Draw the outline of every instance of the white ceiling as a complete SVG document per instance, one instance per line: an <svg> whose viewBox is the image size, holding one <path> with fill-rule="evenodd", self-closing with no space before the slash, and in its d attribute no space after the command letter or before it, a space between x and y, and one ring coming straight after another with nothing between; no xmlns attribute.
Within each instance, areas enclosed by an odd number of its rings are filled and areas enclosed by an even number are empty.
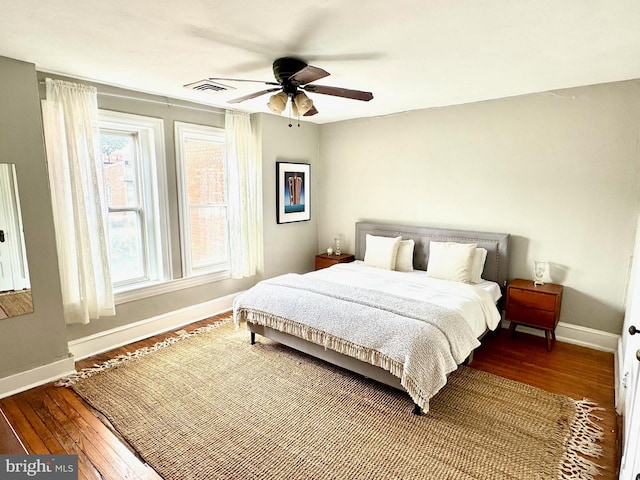
<svg viewBox="0 0 640 480"><path fill-rule="evenodd" d="M36 69L228 108L226 100L267 88L259 83L226 83L238 89L218 94L189 91L182 85L208 77L227 77L273 81L271 62L278 57L292 54L332 73L316 83L374 92L374 100L363 102L310 93L320 114L306 119L319 123L389 114L416 109L450 105L591 84L640 78L640 1L636 0L186 0L171 2L152 0L86 0L74 2L55 0L0 0L0 55L35 63ZM233 106L249 112L267 111L268 94Z"/></svg>

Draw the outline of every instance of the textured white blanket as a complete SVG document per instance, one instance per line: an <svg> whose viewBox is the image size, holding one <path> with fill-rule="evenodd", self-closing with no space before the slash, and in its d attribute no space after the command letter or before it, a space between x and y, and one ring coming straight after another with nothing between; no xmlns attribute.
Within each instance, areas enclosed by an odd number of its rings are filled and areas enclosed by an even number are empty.
<svg viewBox="0 0 640 480"><path fill-rule="evenodd" d="M237 325L243 320L273 328L380 367L397 376L416 404L428 412L428 400L445 385L448 374L457 368L479 343L467 322L456 312L437 305L383 292L320 280L309 275L286 274L260 283L236 298L234 305L234 317Z"/></svg>

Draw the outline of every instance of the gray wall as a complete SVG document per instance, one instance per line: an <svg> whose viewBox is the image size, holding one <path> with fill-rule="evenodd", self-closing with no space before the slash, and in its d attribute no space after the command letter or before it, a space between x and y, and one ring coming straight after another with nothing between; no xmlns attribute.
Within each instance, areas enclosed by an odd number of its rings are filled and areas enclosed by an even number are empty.
<svg viewBox="0 0 640 480"><path fill-rule="evenodd" d="M165 152L169 203L169 220L171 236L171 250L173 265L174 278L181 278L179 226L177 195L177 183L174 132L174 122L178 121L224 128L224 110L165 98L93 83L98 89L98 106L102 109L164 119ZM116 317L102 317L85 325L75 324L67 326L67 335L69 340L77 339L115 328L123 326L183 308L216 299L248 288L256 282L257 278L248 278L240 280L224 280L162 294L116 305ZM62 78L69 81L77 80L42 73L38 73L39 78ZM40 85L40 94L44 99L44 86Z"/></svg>
<svg viewBox="0 0 640 480"><path fill-rule="evenodd" d="M0 101L3 107L0 111L0 161L16 163L24 217L25 237L33 291L34 313L0 321L0 379L68 356L67 341L80 338L127 325L172 311L219 298L249 288L265 275L271 276L288 271L304 272L312 269L317 245L317 222L313 215L310 222L277 226L275 219L275 162L279 160L318 163L319 126L305 123L299 128L289 128L287 119L266 114L252 119L259 140L258 151L263 160L265 217L263 234L266 260L255 277L241 280L224 280L117 305L115 317L105 317L85 325L65 325L63 321L59 278L42 130L39 96L44 96L44 87L38 85L36 76L62 78L35 72L34 65L0 57ZM216 126L224 126L224 110L172 100L102 85L94 84L103 95L97 96L100 108L155 117L164 119L167 168L170 197L175 200L170 205L170 216L174 272L180 272L179 253L178 207L175 203L177 186L175 169L174 120Z"/></svg>
<svg viewBox="0 0 640 480"><path fill-rule="evenodd" d="M346 236L346 250L353 250L354 222L369 219L512 233L513 254L509 277L532 278L534 258L552 262L551 278L566 285L560 321L620 334L623 315L624 299L640 201L640 80L577 88L450 107L418 111L385 117L344 121L321 127L320 160L319 245L326 248L338 232Z"/></svg>
<svg viewBox="0 0 640 480"><path fill-rule="evenodd" d="M55 240L43 141L35 65L0 57L0 154L0 163L15 163L23 217L24 234L32 286L34 310L31 314L0 320L0 378L68 357L65 325L63 319Z"/></svg>
<svg viewBox="0 0 640 480"><path fill-rule="evenodd" d="M305 124L288 128L288 119L262 113L253 116L263 168L263 265L257 278L216 282L117 306L117 316L67 328L63 323L60 290L35 67L31 64L0 58L0 161L16 163L34 300L34 313L0 321L0 378L67 357L67 339L75 339L213 299L248 288L261 278L288 272L304 272L313 269L313 255L331 244L337 233L346 239L345 252L353 249L354 222L369 219L509 232L514 236L510 277L531 277L534 258L553 262L553 279L566 285L561 321L619 334L639 203L640 81L622 82L409 113L323 125ZM175 158L172 140L174 120L222 126L221 111L200 106L204 111L164 106L164 98L100 86L101 91L148 99L144 102L104 96L99 99L102 108L165 118L169 183L175 189ZM275 219L275 165L277 161L311 163L312 199L311 221L278 225ZM177 226L177 204L171 205L172 229Z"/></svg>

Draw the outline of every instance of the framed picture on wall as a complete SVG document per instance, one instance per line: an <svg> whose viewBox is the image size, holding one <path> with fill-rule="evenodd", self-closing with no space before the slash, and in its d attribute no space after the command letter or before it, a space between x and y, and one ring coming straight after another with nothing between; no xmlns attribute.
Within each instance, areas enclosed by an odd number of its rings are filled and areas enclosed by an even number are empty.
<svg viewBox="0 0 640 480"><path fill-rule="evenodd" d="M300 163L276 162L276 202L277 224L304 221L310 220L310 164Z"/></svg>

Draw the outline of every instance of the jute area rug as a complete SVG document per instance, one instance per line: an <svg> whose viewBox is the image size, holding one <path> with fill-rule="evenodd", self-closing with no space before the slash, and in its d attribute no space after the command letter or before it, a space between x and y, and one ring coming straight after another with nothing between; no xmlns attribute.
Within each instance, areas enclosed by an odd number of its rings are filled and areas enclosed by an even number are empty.
<svg viewBox="0 0 640 480"><path fill-rule="evenodd" d="M579 402L463 366L451 375L448 383L432 401L429 413L419 416L412 414L413 404L408 395L332 366L258 337L258 343L251 347L244 325L237 331L229 321L114 360L66 380L66 384L106 416L142 458L166 479L508 479L592 478L599 468L585 455L598 456L600 428L592 422L594 405L584 401Z"/></svg>

